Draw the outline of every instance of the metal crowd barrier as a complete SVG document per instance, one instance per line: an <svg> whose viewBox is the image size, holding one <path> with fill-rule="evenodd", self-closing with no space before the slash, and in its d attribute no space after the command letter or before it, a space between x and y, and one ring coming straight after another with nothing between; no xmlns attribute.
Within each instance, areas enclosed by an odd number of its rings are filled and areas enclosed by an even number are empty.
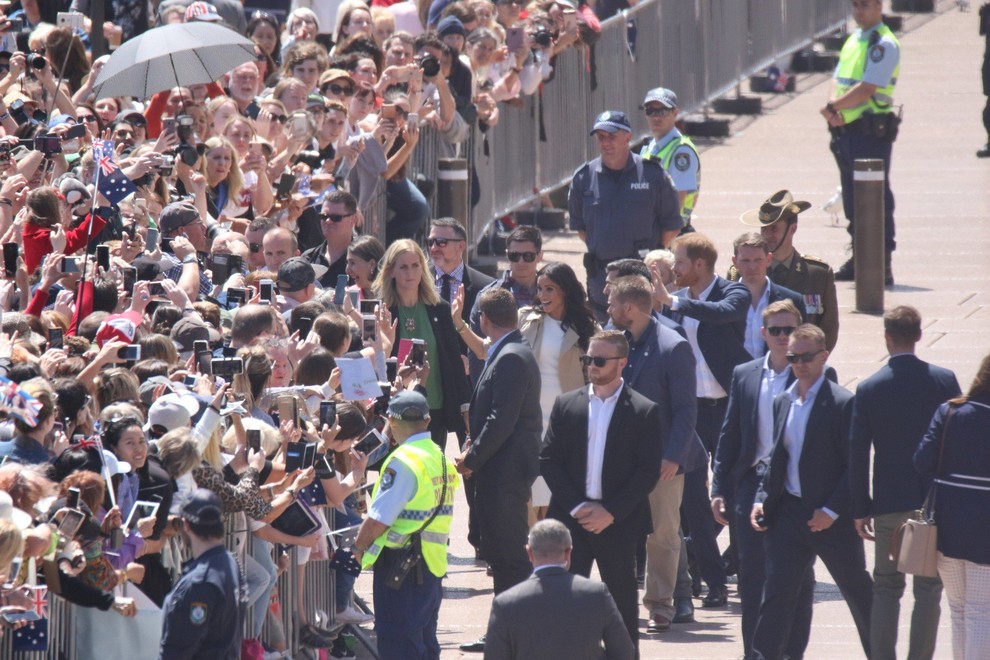
<svg viewBox="0 0 990 660"><path fill-rule="evenodd" d="M478 131L459 148L477 174L481 195L468 220L469 242L475 246L495 219L538 202L538 196L567 183L577 167L597 153L588 132L594 116L609 108L627 111L638 139L649 135L645 118L637 110L647 89L662 85L677 92L682 111L692 114L776 61L809 45L814 39L846 24L849 13L849 0L648 0L604 22L600 39L592 49L569 49L555 59L553 77L535 95L524 98L522 108L500 105L500 122L487 133L489 155L484 155L484 136ZM411 177L418 172L435 183L441 136L425 126L408 168ZM630 47L630 25L635 27L634 47Z"/></svg>

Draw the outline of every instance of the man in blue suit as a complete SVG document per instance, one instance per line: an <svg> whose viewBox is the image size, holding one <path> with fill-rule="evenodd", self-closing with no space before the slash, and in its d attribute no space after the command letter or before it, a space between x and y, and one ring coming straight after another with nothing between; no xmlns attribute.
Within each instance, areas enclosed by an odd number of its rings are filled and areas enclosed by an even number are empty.
<svg viewBox="0 0 990 660"><path fill-rule="evenodd" d="M807 323L791 333L787 355L796 381L774 400L774 445L768 467L751 512L751 523L757 531L766 532L767 579L753 640L753 655L766 660L781 660L798 609L799 591L796 587L819 556L841 591L854 620L866 655L870 655L869 633L873 583L866 570L863 540L858 536L852 519L848 476L849 434L853 394L824 377L828 354L823 331Z"/></svg>
<svg viewBox="0 0 990 660"><path fill-rule="evenodd" d="M772 256L767 241L758 232L748 232L738 237L733 243L734 254L732 262L742 282L751 293L751 303L747 312L744 346L753 358L763 357L767 350L767 344L763 336L763 310L771 303L781 300L791 300L799 311L803 305L803 297L796 292L771 281L767 275Z"/></svg>
<svg viewBox="0 0 990 660"><path fill-rule="evenodd" d="M960 387L953 372L920 360L915 354L915 346L921 335L921 315L913 307L899 306L884 314L884 338L890 357L887 364L857 387L853 408L849 473L852 498L852 512L857 530L862 538L875 541L876 552L870 638L873 659L895 659L900 600L905 588L905 575L897 571L896 563L889 558L891 537L904 521L922 506L928 487L921 475L912 469L912 457L939 404L960 394ZM913 580L914 604L910 636L909 658L925 659L934 656L942 587L940 579L915 576ZM873 497L871 501L869 481L871 446L873 450Z"/></svg>
<svg viewBox="0 0 990 660"><path fill-rule="evenodd" d="M663 440L664 454L660 466L660 479L649 496L654 531L646 539L646 567L644 605L650 612L649 632L661 632L669 628L672 621L687 622L694 620L689 594L684 603L678 601L676 612L673 599L681 550L679 510L684 486L684 473L708 466L708 455L695 431L696 407L694 380L695 361L690 345L675 331L657 322L652 313L652 284L641 276L633 275L612 280L608 301L608 313L615 327L624 331L630 346L629 360L623 371L623 378L628 385L660 407L661 425L657 432Z"/></svg>
<svg viewBox="0 0 990 660"><path fill-rule="evenodd" d="M717 523L733 526L739 559L738 587L742 608L742 628L745 657L751 657L753 635L758 617L766 574L766 560L762 535L752 528L749 521L757 489L768 465L773 443L773 402L793 381L793 375L786 357L790 334L802 323L799 309L791 300L781 300L768 304L762 312L762 340L770 349L766 355L736 367L730 387L728 407L718 444L712 483L712 510ZM803 657L810 633L814 582L813 570L808 570L801 581L797 615L786 647L787 655L793 658Z"/></svg>
<svg viewBox="0 0 990 660"><path fill-rule="evenodd" d="M676 238L673 248L675 284L683 288L673 293L660 280L655 280L654 300L664 306L664 313L683 326L696 360L697 433L708 451L713 454L725 414L732 373L736 366L752 359L743 344L747 314L752 298L744 284L730 282L714 273L718 253L711 240L697 232ZM726 574L715 538L718 532L711 516L707 485L707 465L686 474L681 514L690 529L689 549L697 559L700 571L710 590L702 604L706 607L721 607L727 603Z"/></svg>

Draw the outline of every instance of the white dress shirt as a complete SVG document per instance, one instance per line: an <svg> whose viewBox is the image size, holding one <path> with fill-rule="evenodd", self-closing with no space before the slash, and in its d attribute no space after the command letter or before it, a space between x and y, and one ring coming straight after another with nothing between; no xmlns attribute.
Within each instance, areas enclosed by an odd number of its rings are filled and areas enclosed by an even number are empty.
<svg viewBox="0 0 990 660"><path fill-rule="evenodd" d="M806 435L807 424L816 399L825 378L824 372L808 390L803 400L798 397L797 390L799 383L795 382L787 391L791 400L791 404L785 425L783 441L789 455L785 485L786 490L793 495L801 498L801 490L799 466ZM827 508L822 509L834 520L839 516Z"/></svg>
<svg viewBox="0 0 990 660"><path fill-rule="evenodd" d="M586 497L590 500L602 500L602 472L608 429L619 396L624 385L624 381L620 381L620 385L614 394L603 400L594 394L594 386L589 384L588 437L588 443L586 477Z"/></svg>
<svg viewBox="0 0 990 660"><path fill-rule="evenodd" d="M766 282L764 290L755 307L751 304L748 309L747 314L747 319L744 342L744 346L749 353L755 358L762 356L766 351L766 345L761 332L763 325L762 313L769 302L770 282L769 278L765 278Z"/></svg>
<svg viewBox="0 0 990 660"><path fill-rule="evenodd" d="M762 461L767 463L773 447L774 438L773 433L774 422L773 407L773 401L784 390L791 371L789 363L780 373L775 372L769 365L769 353L764 360L758 399L757 420L758 444L753 466Z"/></svg>
<svg viewBox="0 0 990 660"><path fill-rule="evenodd" d="M720 399L726 397L726 393L717 380L707 364L699 346L697 338L699 323L697 319L684 315L681 324L684 329L696 360L696 397L703 398ZM708 287L699 295L698 300L706 301L711 293L717 278L713 278ZM679 308L681 296L672 296L671 309L676 312Z"/></svg>

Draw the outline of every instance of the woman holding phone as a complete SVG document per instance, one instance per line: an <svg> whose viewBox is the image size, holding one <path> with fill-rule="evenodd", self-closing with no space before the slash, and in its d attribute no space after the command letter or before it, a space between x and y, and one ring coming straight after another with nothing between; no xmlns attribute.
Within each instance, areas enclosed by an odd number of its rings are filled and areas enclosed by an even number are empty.
<svg viewBox="0 0 990 660"><path fill-rule="evenodd" d="M381 330L391 342L393 355L397 356L412 339L422 340L426 346L426 359L432 362L426 382L427 397L431 410L430 431L433 439L441 448L445 447L448 433L465 431L461 407L470 401L471 389L460 353L457 330L452 320L449 304L440 298L424 253L418 244L409 239L400 239L390 245L386 252L375 285L378 295L394 320L392 324L381 323Z"/></svg>

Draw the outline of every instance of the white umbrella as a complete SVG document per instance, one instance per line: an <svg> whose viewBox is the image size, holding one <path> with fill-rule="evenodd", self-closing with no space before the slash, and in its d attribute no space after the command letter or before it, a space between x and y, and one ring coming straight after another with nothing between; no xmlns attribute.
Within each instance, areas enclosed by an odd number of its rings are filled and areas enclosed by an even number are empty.
<svg viewBox="0 0 990 660"><path fill-rule="evenodd" d="M188 23L172 24L152 29L126 42L114 52L102 70L94 86L97 98L120 96L132 96L141 99L149 97L153 94L173 87L212 83L236 66L255 59L254 43L230 28L207 22L197 21Z"/></svg>

